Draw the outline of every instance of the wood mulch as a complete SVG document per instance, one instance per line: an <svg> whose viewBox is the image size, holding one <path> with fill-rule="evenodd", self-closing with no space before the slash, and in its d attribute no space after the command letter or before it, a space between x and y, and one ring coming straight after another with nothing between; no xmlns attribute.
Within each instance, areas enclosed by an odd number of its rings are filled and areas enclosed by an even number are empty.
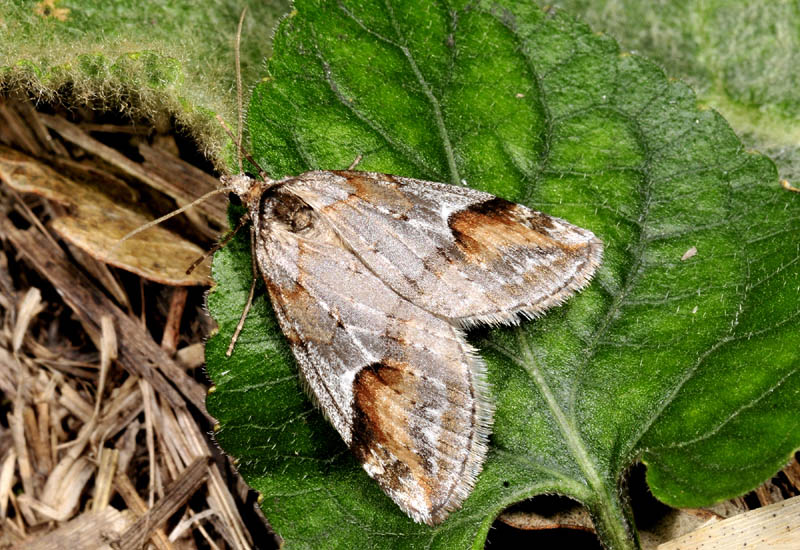
<svg viewBox="0 0 800 550"><path fill-rule="evenodd" d="M206 378L203 372L203 342L214 326L204 310L204 286L171 286L149 281L95 259L96 254L66 241L52 229L52 220L70 213L70 208L37 194L20 192L0 183L0 548L140 549L146 544L161 550L189 548L270 548L278 546L255 503L256 497L235 473L231 460L218 450L209 436L214 423L205 410ZM167 121L134 124L115 114L34 104L24 99L0 98L0 144L21 153L73 182L112 182L117 198L126 191L139 198L133 208L148 206L151 219L186 203L219 185L208 162ZM172 224L175 232L207 251L226 225L226 197L218 196L198 206L195 212Z"/></svg>
<svg viewBox="0 0 800 550"><path fill-rule="evenodd" d="M53 549L110 549L276 548L278 543L256 505L256 497L237 476L231 460L218 450L209 435L214 423L205 410L206 379L203 372L203 340L214 328L204 309L205 286L190 282L178 287L142 277L98 259L110 253L63 238L56 220L71 216L77 205L51 200L42 191L27 193L0 181L0 548ZM43 169L36 173L102 188L116 197L135 196L131 209L155 218L217 187L212 165L168 121L132 121L113 113L32 102L26 98L0 96L0 159L22 153ZM631 492L645 547L656 548L699 527L800 496L800 467L795 460L774 478L750 494L705 510L671 511L648 496L641 467L632 469ZM572 502L542 496L508 510L493 527L488 540L496 547L549 541L563 545L565 539L542 539L541 532L580 532L590 537L577 543L597 546L588 515ZM225 197L217 196L165 225L183 239L207 251L227 225ZM93 222L72 219L73 229Z"/></svg>

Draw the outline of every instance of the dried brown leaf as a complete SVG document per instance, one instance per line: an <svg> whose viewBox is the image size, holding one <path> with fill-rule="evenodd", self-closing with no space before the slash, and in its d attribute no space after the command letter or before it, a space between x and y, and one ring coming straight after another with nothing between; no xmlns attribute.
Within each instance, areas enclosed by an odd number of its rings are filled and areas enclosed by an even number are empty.
<svg viewBox="0 0 800 550"><path fill-rule="evenodd" d="M0 147L0 177L16 191L36 194L67 206L70 214L53 219L52 228L63 237L96 259L132 272L152 281L179 286L209 284L210 262L206 261L188 276L185 272L187 267L205 252L200 247L161 227L154 227L117 245L120 238L151 220L141 214L115 202L97 190L70 180L32 158L9 148Z"/></svg>

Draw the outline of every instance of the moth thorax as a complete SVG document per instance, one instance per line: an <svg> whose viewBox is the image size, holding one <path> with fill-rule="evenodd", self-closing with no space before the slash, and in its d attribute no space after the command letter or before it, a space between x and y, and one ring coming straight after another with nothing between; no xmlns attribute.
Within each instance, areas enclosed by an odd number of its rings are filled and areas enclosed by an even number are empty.
<svg viewBox="0 0 800 550"><path fill-rule="evenodd" d="M288 231L295 233L299 233L312 228L314 224L315 215L311 207L298 197L289 193L278 193L266 200L262 212L274 223L279 223Z"/></svg>

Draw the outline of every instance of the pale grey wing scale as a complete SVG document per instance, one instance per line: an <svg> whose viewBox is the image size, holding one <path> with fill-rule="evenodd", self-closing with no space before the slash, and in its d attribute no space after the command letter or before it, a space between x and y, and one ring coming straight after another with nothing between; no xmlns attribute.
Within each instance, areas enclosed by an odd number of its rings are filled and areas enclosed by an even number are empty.
<svg viewBox="0 0 800 550"><path fill-rule="evenodd" d="M415 519L429 524L438 523L469 494L485 457L492 410L487 394L484 366L457 328L406 300L390 289L344 245L337 235L312 212L302 228L288 228L280 219L286 212L262 211L255 220L257 259L281 327L290 344L310 392L368 472L406 513ZM275 202L286 211L287 200L285 195Z"/></svg>
<svg viewBox="0 0 800 550"><path fill-rule="evenodd" d="M382 174L358 172L308 172L291 181L287 187L320 213L358 258L400 295L430 312L464 326L482 322L515 322L521 316L535 316L588 284L601 260L603 244L591 232L564 221L473 189Z"/></svg>

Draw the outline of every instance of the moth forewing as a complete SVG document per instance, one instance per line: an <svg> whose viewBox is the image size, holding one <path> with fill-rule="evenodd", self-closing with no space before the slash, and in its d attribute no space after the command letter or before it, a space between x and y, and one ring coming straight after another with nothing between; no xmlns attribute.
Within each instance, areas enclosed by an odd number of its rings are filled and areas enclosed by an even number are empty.
<svg viewBox="0 0 800 550"><path fill-rule="evenodd" d="M376 173L342 171L338 172L308 172L298 177L292 189L324 217L358 257L396 292L424 309L464 326L482 323L513 323L521 316L532 317L557 304L589 282L602 256L602 243L591 232L557 218L473 189Z"/></svg>
<svg viewBox="0 0 800 550"><path fill-rule="evenodd" d="M280 325L291 346L307 390L371 477L413 520L433 525L443 521L470 493L486 456L493 408L483 362L465 339L461 327L474 323L514 322L521 316L537 315L587 284L600 261L603 245L592 233L560 220L475 190L376 173L317 171L278 181L233 176L227 182L247 205L252 222L256 264L264 279Z"/></svg>

